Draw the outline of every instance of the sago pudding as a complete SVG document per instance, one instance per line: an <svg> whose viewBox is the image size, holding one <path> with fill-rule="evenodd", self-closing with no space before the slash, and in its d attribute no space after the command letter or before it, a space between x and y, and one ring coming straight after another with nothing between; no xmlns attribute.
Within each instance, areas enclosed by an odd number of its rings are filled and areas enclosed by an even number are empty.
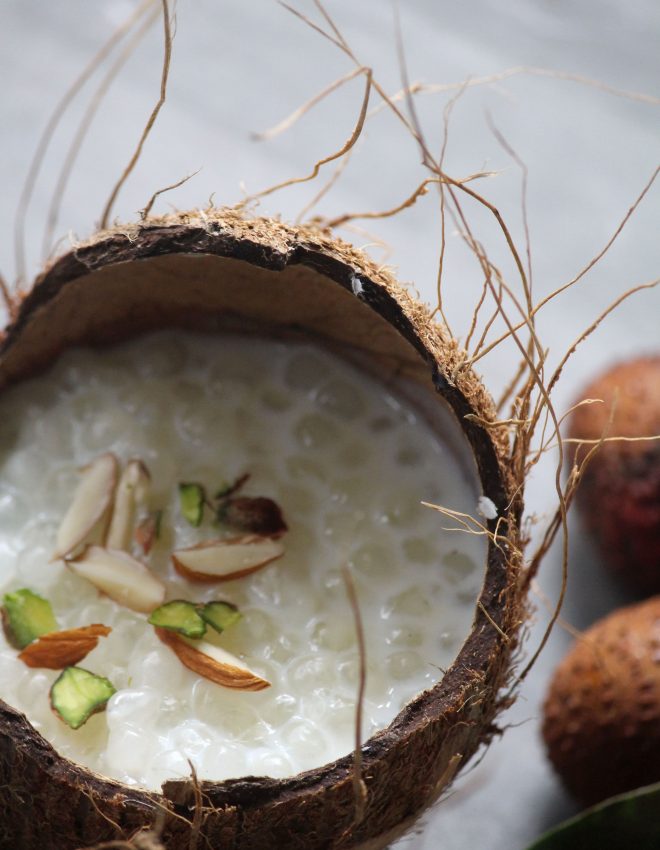
<svg viewBox="0 0 660 850"><path fill-rule="evenodd" d="M0 636L1 699L24 712L37 730L65 756L101 774L154 790L169 778L188 776L192 762L199 777L219 780L247 775L285 777L334 760L353 750L359 659L353 615L341 569L347 564L355 584L366 637L367 680L362 738L388 725L410 698L439 680L468 634L483 576L486 548L482 537L442 530L447 522L423 500L474 515L478 502L472 472L411 402L333 354L305 344L165 331L109 350L70 350L49 373L6 391L0 404L0 589L4 595L26 588L50 602L59 630L100 623L112 629L78 665L111 682L115 691L103 709L74 730L52 711L48 694L60 671L26 666L4 636ZM204 639L232 654L269 686L255 691L224 687L188 669L148 622L148 616L117 603L61 560L53 560L59 532L80 481L80 468L111 452L123 466L137 458L149 470L148 512L159 519L148 554L131 541L132 550L164 584L164 600L187 600L198 606L220 599L236 606L242 617L220 634L209 628ZM200 523L192 522L182 498L182 485L193 484L206 499L244 477L241 494L269 499L280 508L288 530L277 537L284 554L254 572L226 581L192 581L175 568L171 554L230 534L211 506L200 503Z"/></svg>

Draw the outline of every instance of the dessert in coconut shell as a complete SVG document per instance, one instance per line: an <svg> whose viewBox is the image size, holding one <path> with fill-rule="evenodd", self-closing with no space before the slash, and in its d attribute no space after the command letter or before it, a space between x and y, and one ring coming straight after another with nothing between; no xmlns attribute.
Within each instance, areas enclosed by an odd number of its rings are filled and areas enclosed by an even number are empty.
<svg viewBox="0 0 660 850"><path fill-rule="evenodd" d="M65 850L130 836L160 819L161 839L167 848L320 848L385 847L441 794L493 730L496 714L503 705L525 603L520 581L522 484L513 474L506 434L478 423L496 418L491 398L475 374L460 368L460 348L423 308L389 275L354 248L311 226L291 227L274 220L245 218L232 210L178 215L105 231L51 263L23 299L0 344L0 390L46 369L61 352L77 345L106 345L156 329L176 327L206 333L238 332L269 337L315 340L352 358L384 381L395 375L426 390L428 404L448 406L463 433L483 495L493 503L497 516L486 521L490 534L485 575L472 629L451 667L434 686L412 699L388 727L364 742L357 765L354 754L288 779L249 777L218 782L189 779L166 781L160 795L99 776L59 755L16 709L0 701L0 807L6 812L0 846L34 850Z"/></svg>

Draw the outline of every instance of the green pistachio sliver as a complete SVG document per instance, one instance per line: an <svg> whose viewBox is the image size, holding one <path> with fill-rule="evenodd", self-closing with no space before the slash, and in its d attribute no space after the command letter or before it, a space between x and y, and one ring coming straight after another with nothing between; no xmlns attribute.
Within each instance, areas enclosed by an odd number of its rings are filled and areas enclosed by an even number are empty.
<svg viewBox="0 0 660 850"><path fill-rule="evenodd" d="M171 630L190 638L200 638L206 633L206 624L194 604L185 600L173 600L162 605L155 609L150 616L148 622L155 626Z"/></svg>
<svg viewBox="0 0 660 850"><path fill-rule="evenodd" d="M199 527L202 521L205 499L205 492L203 487L196 483L179 483L179 495L181 511L184 518L194 527Z"/></svg>
<svg viewBox="0 0 660 850"><path fill-rule="evenodd" d="M55 714L73 729L78 729L88 720L91 715L104 709L108 701L116 691L111 682L107 679L82 668L72 666L66 668L52 685L50 692L51 707Z"/></svg>
<svg viewBox="0 0 660 850"><path fill-rule="evenodd" d="M24 588L4 595L2 608L3 623L8 640L17 648L22 649L40 636L58 630L58 625L49 602L29 589Z"/></svg>
<svg viewBox="0 0 660 850"><path fill-rule="evenodd" d="M230 626L238 622L243 616L235 605L224 601L212 601L202 606L198 607L199 614L203 620L220 633Z"/></svg>

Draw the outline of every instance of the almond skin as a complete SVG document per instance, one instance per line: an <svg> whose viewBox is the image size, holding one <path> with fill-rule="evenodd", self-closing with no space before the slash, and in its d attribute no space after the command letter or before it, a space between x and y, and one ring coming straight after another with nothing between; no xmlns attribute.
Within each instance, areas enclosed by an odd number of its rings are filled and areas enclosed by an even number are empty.
<svg viewBox="0 0 660 850"><path fill-rule="evenodd" d="M100 637L104 637L111 633L111 628L101 624L93 624L87 626L50 633L42 636L25 648L18 656L27 666L35 668L62 669L76 664L95 648Z"/></svg>
<svg viewBox="0 0 660 850"><path fill-rule="evenodd" d="M217 540L205 541L190 548L178 550L172 553L172 560L176 570L184 577L195 582L219 582L243 577L260 569L284 555L284 546L273 538L256 535L248 535Z"/></svg>
<svg viewBox="0 0 660 850"><path fill-rule="evenodd" d="M647 594L660 592L660 441L630 442L619 441L603 444L587 466L577 492L577 505L588 528L594 535L605 563L629 584ZM617 365L584 389L583 398L602 399L604 403L580 406L572 415L570 437L578 439L599 440L606 431L608 436L647 437L660 434L660 356L638 359ZM572 448L571 458L583 458L591 446ZM615 399L614 415L611 424L609 420Z"/></svg>
<svg viewBox="0 0 660 850"><path fill-rule="evenodd" d="M660 596L619 610L594 624L576 643L556 670L545 700L543 734L550 760L568 788L582 803L590 805L611 796L660 780Z"/></svg>
<svg viewBox="0 0 660 850"><path fill-rule="evenodd" d="M179 634L167 629L156 627L155 631L160 640L172 649L184 666L201 676L225 687L243 690L258 691L269 687L270 683L251 671L236 657L214 645L201 640L195 641L187 640Z"/></svg>

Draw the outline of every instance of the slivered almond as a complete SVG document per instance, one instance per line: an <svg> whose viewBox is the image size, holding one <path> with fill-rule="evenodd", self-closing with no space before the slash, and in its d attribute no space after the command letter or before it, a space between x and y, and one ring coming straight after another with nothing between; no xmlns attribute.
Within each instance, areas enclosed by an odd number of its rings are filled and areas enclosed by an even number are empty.
<svg viewBox="0 0 660 850"><path fill-rule="evenodd" d="M159 536L159 531L162 515L162 511L157 511L156 513L150 514L143 518L135 528L134 537L135 541L142 550L145 555L148 555Z"/></svg>
<svg viewBox="0 0 660 850"><path fill-rule="evenodd" d="M186 578L199 582L224 581L245 576L261 568L284 554L284 546L277 540L257 535L249 535L217 540L205 541L192 547L175 551L172 555L172 560L177 571Z"/></svg>
<svg viewBox="0 0 660 850"><path fill-rule="evenodd" d="M163 603L165 596L165 585L151 572L147 566L123 551L105 549L97 546L88 546L80 556L66 562L70 569L93 584L100 590L119 604L138 612L149 613Z"/></svg>
<svg viewBox="0 0 660 850"><path fill-rule="evenodd" d="M230 653L204 640L193 640L167 629L156 627L155 631L160 640L172 649L184 666L201 676L225 687L243 690L258 691L269 687L270 683L253 672L239 659Z"/></svg>
<svg viewBox="0 0 660 850"><path fill-rule="evenodd" d="M150 476L147 468L141 460L135 459L128 462L120 477L116 490L109 529L105 541L105 548L129 551L131 545L137 509L146 503L150 481Z"/></svg>
<svg viewBox="0 0 660 850"><path fill-rule="evenodd" d="M53 560L63 558L73 552L82 544L88 541L91 535L104 536L110 508L116 487L119 466L116 456L111 453L105 453L96 458L82 470L82 476L75 491L72 502L58 530Z"/></svg>
<svg viewBox="0 0 660 850"><path fill-rule="evenodd" d="M18 656L27 666L34 668L62 669L76 664L95 648L100 637L107 636L112 630L103 624L93 624L77 628L49 633L40 637L25 648Z"/></svg>

